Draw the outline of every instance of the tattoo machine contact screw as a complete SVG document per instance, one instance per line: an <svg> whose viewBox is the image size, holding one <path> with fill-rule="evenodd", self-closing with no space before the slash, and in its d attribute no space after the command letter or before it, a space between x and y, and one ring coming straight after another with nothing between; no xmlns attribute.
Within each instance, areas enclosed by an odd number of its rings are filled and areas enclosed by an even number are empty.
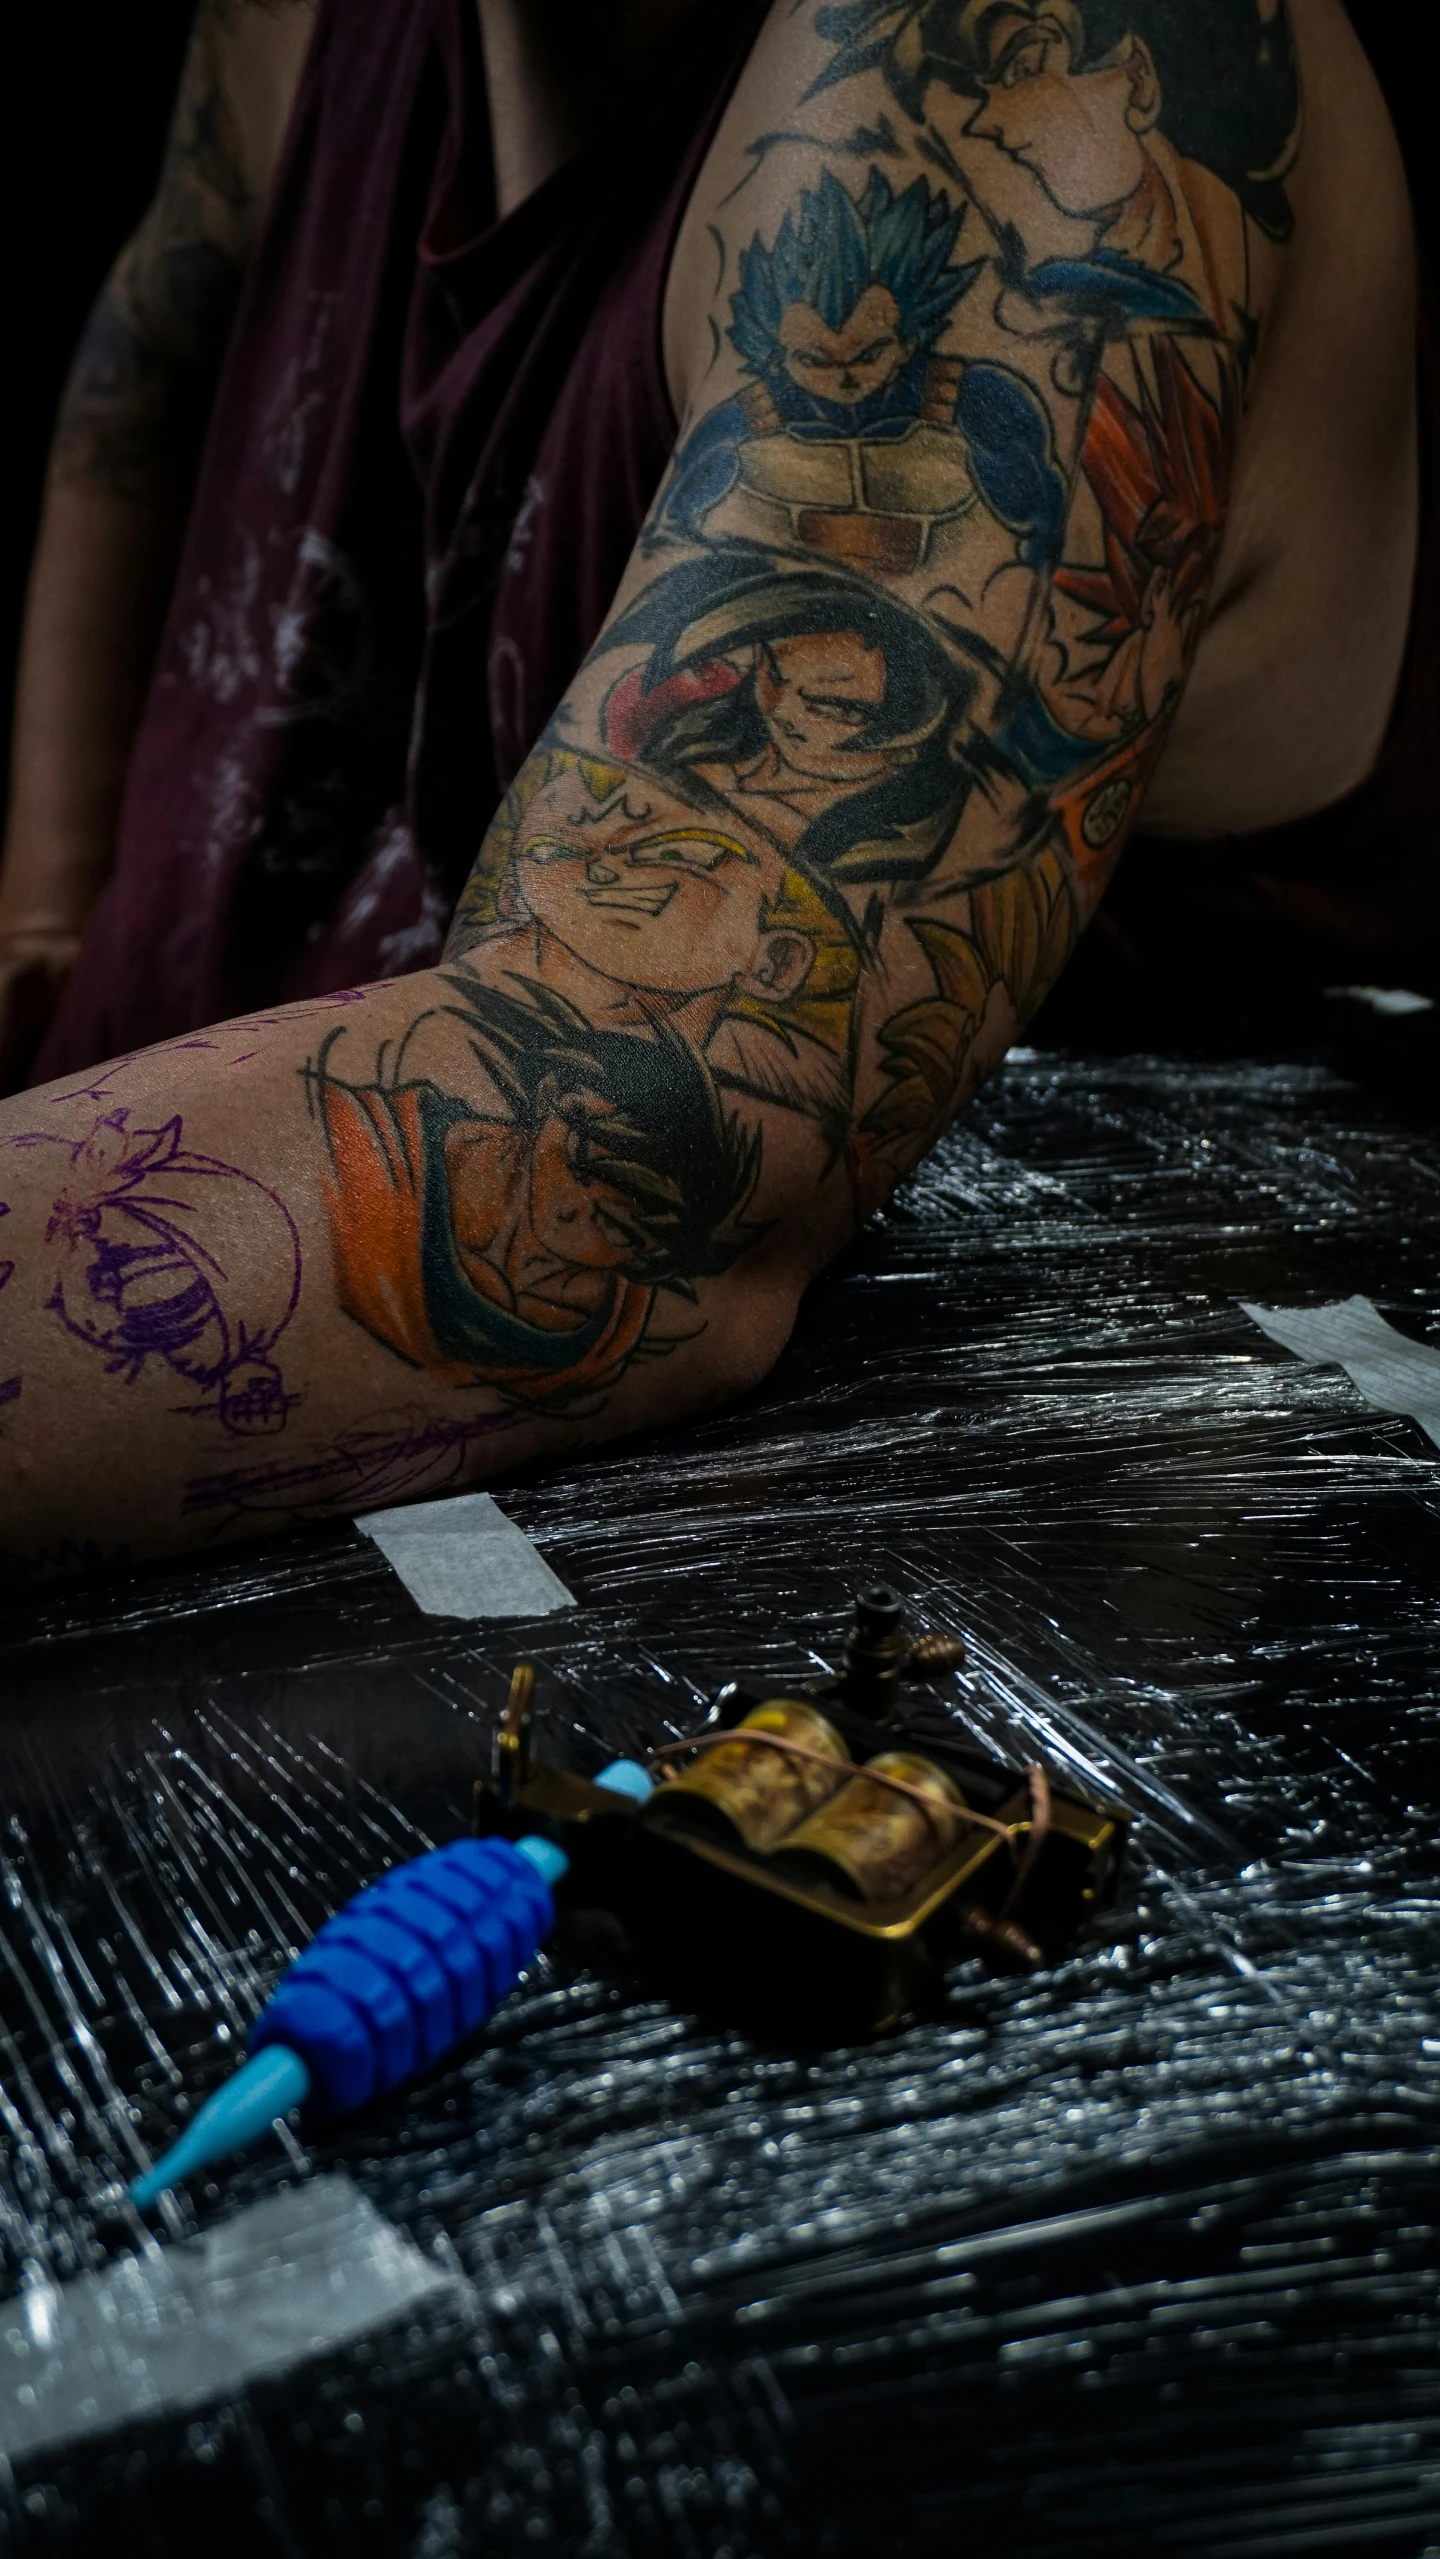
<svg viewBox="0 0 1440 2559"><path fill-rule="evenodd" d="M922 1633L912 1641L905 1628L900 1597L889 1585L876 1583L857 1592L852 1621L846 1640L845 1667L837 1691L846 1704L885 1723L896 1714L901 1683L935 1680L961 1667L966 1653L960 1638L936 1632Z"/></svg>

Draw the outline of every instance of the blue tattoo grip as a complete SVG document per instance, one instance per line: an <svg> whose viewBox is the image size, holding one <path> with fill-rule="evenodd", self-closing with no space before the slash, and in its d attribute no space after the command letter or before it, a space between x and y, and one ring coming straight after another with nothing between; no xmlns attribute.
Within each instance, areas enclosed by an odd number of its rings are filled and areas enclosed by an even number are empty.
<svg viewBox="0 0 1440 2559"><path fill-rule="evenodd" d="M548 1844L536 1840L523 1850L502 1839L461 1839L385 1874L325 1923L290 1968L250 2033L250 2054L278 2044L298 2054L308 2070L312 2104L325 2115L350 2112L428 2067L489 2019L555 1924L551 1889L534 1852Z"/></svg>
<svg viewBox="0 0 1440 2559"><path fill-rule="evenodd" d="M251 2032L246 2064L199 2108L178 2141L129 2188L131 2201L144 2210L169 2188L259 2138L279 2117L308 2102L320 2116L351 2112L434 2064L488 2020L551 1931L555 1917L552 1888L569 1869L566 1852L544 1836L530 1835L513 1844L501 1838L462 1839L387 1872L326 1922L288 1970ZM639 1763L618 1760L595 1782L639 1804L652 1792L652 1780Z"/></svg>

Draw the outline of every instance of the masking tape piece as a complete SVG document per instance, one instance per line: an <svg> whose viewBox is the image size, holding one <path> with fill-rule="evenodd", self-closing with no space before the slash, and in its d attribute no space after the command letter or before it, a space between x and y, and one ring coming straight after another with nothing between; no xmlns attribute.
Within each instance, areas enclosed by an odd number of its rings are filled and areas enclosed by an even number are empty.
<svg viewBox="0 0 1440 2559"><path fill-rule="evenodd" d="M489 1494L479 1493L380 1511L356 1518L356 1527L376 1543L423 1613L473 1619L512 1619L544 1616L575 1605L573 1595L553 1572L521 1529L500 1510Z"/></svg>
<svg viewBox="0 0 1440 2559"><path fill-rule="evenodd" d="M1319 1308L1273 1309L1243 1303L1243 1311L1272 1339L1305 1360L1342 1367L1365 1400L1383 1412L1411 1418L1440 1446L1440 1350L1413 1341L1390 1325L1368 1298L1360 1296Z"/></svg>
<svg viewBox="0 0 1440 2559"><path fill-rule="evenodd" d="M64 2284L34 2286L0 2305L0 2454L12 2462L59 2445L228 2398L447 2295L457 2307L468 2288L435 2266L342 2175L326 2175L260 2201L189 2242L158 2245Z"/></svg>

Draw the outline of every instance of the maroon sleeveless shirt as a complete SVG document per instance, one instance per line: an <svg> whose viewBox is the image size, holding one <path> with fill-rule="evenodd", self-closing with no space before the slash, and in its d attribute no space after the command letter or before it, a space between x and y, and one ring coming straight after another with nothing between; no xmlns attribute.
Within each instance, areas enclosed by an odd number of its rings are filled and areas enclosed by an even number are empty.
<svg viewBox="0 0 1440 2559"><path fill-rule="evenodd" d="M660 351L664 282L685 202L763 8L712 5L627 111L619 138L572 161L505 221L494 222L488 117L474 0L323 0L285 152L228 357L157 670L133 757L113 874L34 1072L37 1081L234 1013L430 964L492 812L596 636L668 460L676 430ZM1064 1030L1116 1034L1129 1010L1221 1012L1348 980L1440 990L1440 870L1435 821L1440 680L1440 507L1429 501L1407 676L1383 759L1365 787L1319 819L1214 846L1135 842L1056 999ZM1427 365L1427 454L1440 459L1440 395Z"/></svg>

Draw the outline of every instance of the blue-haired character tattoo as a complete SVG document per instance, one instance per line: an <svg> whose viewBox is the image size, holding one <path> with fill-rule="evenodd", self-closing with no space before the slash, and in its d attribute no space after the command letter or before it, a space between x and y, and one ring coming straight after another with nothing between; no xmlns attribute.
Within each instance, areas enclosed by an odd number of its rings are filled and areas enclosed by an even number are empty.
<svg viewBox="0 0 1440 2559"><path fill-rule="evenodd" d="M951 264L967 214L918 179L897 198L882 173L873 170L858 204L828 171L816 192L801 195L799 219L787 211L772 249L756 238L740 257L740 288L732 299L732 341L779 418L788 427L825 435L839 425L881 437L902 435L924 409L933 345L980 272L983 260Z"/></svg>
<svg viewBox="0 0 1440 2559"><path fill-rule="evenodd" d="M707 416L680 456L663 514L666 530L695 537L732 490L746 502L759 537L805 547L872 574L906 575L926 564L938 531L983 507L1016 539L1021 561L1038 566L1057 556L1066 500L1044 408L1024 378L999 365L939 353L952 314L976 281L985 261L953 262L967 215L921 178L897 196L882 172L873 169L858 201L828 172L784 219L772 247L756 237L742 255L729 335L749 375L741 394Z"/></svg>

